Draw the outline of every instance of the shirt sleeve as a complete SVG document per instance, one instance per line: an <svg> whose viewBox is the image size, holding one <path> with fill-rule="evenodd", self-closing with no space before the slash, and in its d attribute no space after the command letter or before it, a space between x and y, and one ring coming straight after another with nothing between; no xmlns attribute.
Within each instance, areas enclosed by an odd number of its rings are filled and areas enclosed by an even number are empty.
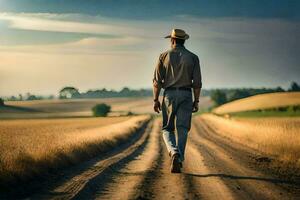
<svg viewBox="0 0 300 200"><path fill-rule="evenodd" d="M193 88L202 88L202 78L199 59L200 58L196 57L195 64L193 71L193 85L192 83Z"/></svg>
<svg viewBox="0 0 300 200"><path fill-rule="evenodd" d="M153 86L158 87L163 87L163 86L165 71L162 60L161 59L161 55L158 60L157 64L155 68L153 80Z"/></svg>

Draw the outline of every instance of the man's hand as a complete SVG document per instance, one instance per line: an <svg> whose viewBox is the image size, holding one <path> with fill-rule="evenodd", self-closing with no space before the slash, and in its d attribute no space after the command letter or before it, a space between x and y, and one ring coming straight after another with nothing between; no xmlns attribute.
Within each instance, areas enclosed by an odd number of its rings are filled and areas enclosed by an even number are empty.
<svg viewBox="0 0 300 200"><path fill-rule="evenodd" d="M161 105L159 101L160 100L155 100L154 103L153 107L155 112L160 113L161 109Z"/></svg>
<svg viewBox="0 0 300 200"><path fill-rule="evenodd" d="M194 93L194 97L193 108L192 112L197 112L199 109L198 102L199 104L199 99L201 91L201 88L193 88Z"/></svg>
<svg viewBox="0 0 300 200"><path fill-rule="evenodd" d="M157 86L159 85L154 85L153 88L153 94L154 102L153 107L155 112L159 113L161 110L161 105L159 101L159 96L161 88L162 87Z"/></svg>
<svg viewBox="0 0 300 200"><path fill-rule="evenodd" d="M197 112L199 110L199 106L198 105L199 101L194 101L193 104L193 108L192 112Z"/></svg>

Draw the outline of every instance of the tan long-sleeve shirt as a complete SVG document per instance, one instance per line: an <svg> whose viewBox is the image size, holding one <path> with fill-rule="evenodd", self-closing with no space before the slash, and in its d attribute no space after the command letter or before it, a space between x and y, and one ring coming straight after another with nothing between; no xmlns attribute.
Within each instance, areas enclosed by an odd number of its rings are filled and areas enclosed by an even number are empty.
<svg viewBox="0 0 300 200"><path fill-rule="evenodd" d="M160 56L154 72L153 85L157 87L167 88L170 87L184 87L201 88L202 86L201 73L199 60L198 56L189 51L183 46L177 46L161 54Z"/></svg>

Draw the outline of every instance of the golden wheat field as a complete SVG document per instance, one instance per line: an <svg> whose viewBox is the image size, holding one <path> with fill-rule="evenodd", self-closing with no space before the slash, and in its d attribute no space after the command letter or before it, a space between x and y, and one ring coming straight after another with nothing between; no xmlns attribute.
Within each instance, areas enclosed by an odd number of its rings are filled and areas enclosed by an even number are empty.
<svg viewBox="0 0 300 200"><path fill-rule="evenodd" d="M265 153L278 156L279 159L286 162L291 162L296 163L300 167L300 117L294 118L252 118L254 119L239 118L235 119L235 118L228 119L214 115L210 114L205 114L199 117L208 124L219 134L244 145L249 146L258 150Z"/></svg>
<svg viewBox="0 0 300 200"><path fill-rule="evenodd" d="M0 109L0 118L10 119L21 118L27 119L32 118L52 118L79 117L88 117L92 116L92 107L100 103L105 103L111 106L111 113L108 114L111 116L116 116L125 115L130 112L137 114L143 114L152 112L152 102L151 98L145 97L139 98L115 98L93 99L66 99L62 100L58 99L50 100L20 101L9 101L5 103L7 106Z"/></svg>
<svg viewBox="0 0 300 200"><path fill-rule="evenodd" d="M27 178L40 173L48 168L56 168L90 158L99 152L103 152L117 146L121 142L134 135L139 128L149 119L149 116L143 115L142 116L130 117L85 118L65 119L41 119L19 120L4 120L0 121L0 136L1 140L0 151L0 179L13 182L15 178Z"/></svg>
<svg viewBox="0 0 300 200"><path fill-rule="evenodd" d="M10 119L21 118L25 119L36 118L52 118L77 117L88 117L92 116L91 108L95 105L101 103L105 103L111 106L112 112L108 114L111 116L116 116L125 115L129 112L136 114L154 114L152 104L153 102L151 97L140 97L138 98L116 98L94 99L72 99L62 100L58 99L50 100L20 101L9 101L4 103L9 106L0 108L0 118ZM212 102L209 97L202 97L199 105L200 109L205 109L211 106Z"/></svg>
<svg viewBox="0 0 300 200"><path fill-rule="evenodd" d="M257 95L227 103L218 107L213 110L214 113L218 114L222 114L238 112L255 110L272 108L281 107L293 105L300 105L300 92L283 92L281 93L277 93L265 94Z"/></svg>

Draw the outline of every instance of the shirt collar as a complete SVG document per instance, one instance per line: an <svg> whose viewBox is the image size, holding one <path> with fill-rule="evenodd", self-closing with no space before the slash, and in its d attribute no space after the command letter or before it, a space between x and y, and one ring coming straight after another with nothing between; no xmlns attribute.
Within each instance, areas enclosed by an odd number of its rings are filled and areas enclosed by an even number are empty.
<svg viewBox="0 0 300 200"><path fill-rule="evenodd" d="M177 44L172 48L185 48L184 45L178 44Z"/></svg>

